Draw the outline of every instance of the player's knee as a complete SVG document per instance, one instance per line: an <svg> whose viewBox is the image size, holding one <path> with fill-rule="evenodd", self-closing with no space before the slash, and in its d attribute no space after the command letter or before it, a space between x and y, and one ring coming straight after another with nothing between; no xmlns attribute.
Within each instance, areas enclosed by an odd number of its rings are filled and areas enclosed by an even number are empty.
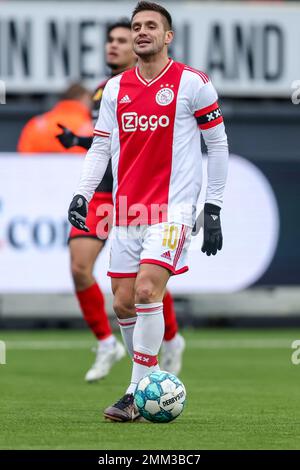
<svg viewBox="0 0 300 470"><path fill-rule="evenodd" d="M133 302L130 299L122 297L116 296L114 299L113 308L118 318L122 319L123 318L128 318L135 315L135 310Z"/></svg>
<svg viewBox="0 0 300 470"><path fill-rule="evenodd" d="M90 284L91 273L89 268L83 264L76 262L72 262L71 267L71 271L73 280L76 288L78 289L82 289L86 287L86 285Z"/></svg>
<svg viewBox="0 0 300 470"><path fill-rule="evenodd" d="M144 304L145 303L152 303L154 300L156 296L156 291L155 293L154 285L149 281L145 281L141 283L137 283L135 293L135 302Z"/></svg>

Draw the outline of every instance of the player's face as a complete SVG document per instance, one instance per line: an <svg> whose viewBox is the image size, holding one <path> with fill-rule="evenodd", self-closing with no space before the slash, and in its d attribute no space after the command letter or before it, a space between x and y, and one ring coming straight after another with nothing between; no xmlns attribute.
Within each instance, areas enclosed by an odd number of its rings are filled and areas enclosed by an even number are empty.
<svg viewBox="0 0 300 470"><path fill-rule="evenodd" d="M135 15L132 22L132 29L133 49L137 56L141 57L145 57L157 54L162 51L164 47L171 43L173 36L173 32L168 30L166 22L164 18L160 13L152 11L142 11Z"/></svg>
<svg viewBox="0 0 300 470"><path fill-rule="evenodd" d="M109 67L113 69L125 69L129 67L134 65L136 57L133 51L132 44L132 38L130 29L122 27L115 27L110 33L107 41L105 46L106 58L106 62Z"/></svg>

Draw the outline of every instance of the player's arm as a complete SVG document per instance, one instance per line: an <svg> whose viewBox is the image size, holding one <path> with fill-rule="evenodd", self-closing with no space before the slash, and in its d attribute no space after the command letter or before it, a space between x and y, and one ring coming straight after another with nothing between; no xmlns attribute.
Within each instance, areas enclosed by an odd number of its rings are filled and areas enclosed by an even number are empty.
<svg viewBox="0 0 300 470"><path fill-rule="evenodd" d="M68 149L73 147L75 146L79 146L85 148L87 151L91 146L93 141L93 137L91 136L79 136L74 133L68 128L64 126L60 123L57 123L57 126L61 129L61 133L56 135L56 137L64 148Z"/></svg>
<svg viewBox="0 0 300 470"><path fill-rule="evenodd" d="M228 166L228 144L222 114L218 104L218 97L215 89L210 81L200 87L196 101L196 110L194 114L206 145L208 157L208 168L207 166L208 178L206 196L204 210L204 239L202 249L208 256L216 254L218 250L221 250L223 241L220 218L220 213L222 206Z"/></svg>
<svg viewBox="0 0 300 470"><path fill-rule="evenodd" d="M85 231L90 231L85 224L88 210L88 204L92 197L97 187L102 180L110 159L111 133L115 125L114 118L114 110L112 102L110 98L109 87L106 87L101 103L99 117L95 129L93 142L85 158L82 170L79 184L69 208L68 216L70 223L76 227Z"/></svg>

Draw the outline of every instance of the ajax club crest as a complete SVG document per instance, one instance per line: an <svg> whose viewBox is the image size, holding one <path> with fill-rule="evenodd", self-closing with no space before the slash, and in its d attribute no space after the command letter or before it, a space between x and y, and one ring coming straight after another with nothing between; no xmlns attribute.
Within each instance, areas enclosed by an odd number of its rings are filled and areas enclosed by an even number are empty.
<svg viewBox="0 0 300 470"><path fill-rule="evenodd" d="M159 90L156 95L156 103L162 106L166 106L170 104L173 101L174 97L174 93L172 89L166 87Z"/></svg>

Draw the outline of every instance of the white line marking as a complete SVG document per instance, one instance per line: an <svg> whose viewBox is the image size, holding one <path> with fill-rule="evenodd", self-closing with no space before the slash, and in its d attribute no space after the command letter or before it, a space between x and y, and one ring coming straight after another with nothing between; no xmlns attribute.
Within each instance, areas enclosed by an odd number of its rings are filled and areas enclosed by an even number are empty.
<svg viewBox="0 0 300 470"><path fill-rule="evenodd" d="M187 348L196 349L282 349L291 348L291 340L287 339L275 339L270 338L266 339L246 339L228 340L224 339L220 340L193 340L187 341Z"/></svg>
<svg viewBox="0 0 300 470"><path fill-rule="evenodd" d="M287 338L283 339L265 338L267 339L238 339L234 340L228 339L214 339L210 340L206 339L195 339L187 340L187 349L258 349L290 349L292 340ZM92 347L93 343L92 341L84 340L34 340L22 341L12 340L6 342L7 349L12 350L65 350L88 349Z"/></svg>
<svg viewBox="0 0 300 470"><path fill-rule="evenodd" d="M40 340L36 341L6 341L7 349L14 350L51 350L55 349L60 350L65 350L71 349L69 350L82 349L88 349L92 347L92 342L88 341L78 340L79 341L71 340L55 340L51 341L47 340L43 341Z"/></svg>

